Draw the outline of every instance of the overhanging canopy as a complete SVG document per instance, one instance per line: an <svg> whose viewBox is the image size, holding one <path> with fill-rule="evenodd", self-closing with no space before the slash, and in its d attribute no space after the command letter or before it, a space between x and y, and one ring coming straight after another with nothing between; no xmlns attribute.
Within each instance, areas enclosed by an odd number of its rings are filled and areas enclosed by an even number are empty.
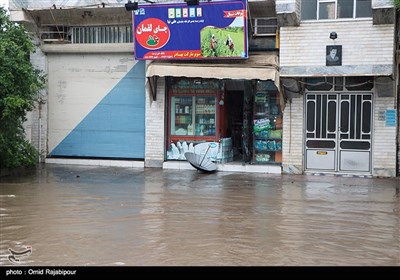
<svg viewBox="0 0 400 280"><path fill-rule="evenodd" d="M204 63L204 61L197 63L174 62L164 61L154 61L147 65L146 77L151 77L156 76L163 77L170 76L181 77L204 78L229 79L240 79L251 80L255 79L262 80L273 80L279 90L278 56L275 52L273 53L250 53L248 59L244 60L230 61L230 63L220 63L216 61Z"/></svg>
<svg viewBox="0 0 400 280"><path fill-rule="evenodd" d="M280 89L279 76L279 62L277 52L271 52L267 53L264 52L260 53L249 53L249 58L245 60L236 60L227 62L215 61L210 62L206 61L199 61L198 63L188 62L188 63L181 61L177 62L163 61L153 61L147 65L146 76L148 80L153 100L156 100L157 81L156 78L170 76L179 77L204 78L250 80L272 80L280 93L280 101L282 109L284 108L284 98Z"/></svg>

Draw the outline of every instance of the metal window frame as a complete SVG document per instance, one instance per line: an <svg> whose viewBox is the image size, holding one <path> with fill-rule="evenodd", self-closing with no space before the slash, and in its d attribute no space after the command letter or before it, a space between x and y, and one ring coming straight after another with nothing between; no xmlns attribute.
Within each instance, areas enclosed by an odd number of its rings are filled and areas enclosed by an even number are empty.
<svg viewBox="0 0 400 280"><path fill-rule="evenodd" d="M320 21L339 20L337 19L341 20L345 19L346 20L358 19L357 14L357 0L346 0L349 1L353 1L353 14L352 18L338 18L338 4L337 0L316 0L317 2L317 8L316 15L316 19L312 19L302 20L303 21ZM322 4L323 3L334 3L335 7L335 14L334 19L320 19L320 4ZM368 17L359 17L362 18L370 18ZM371 5L371 8L372 10L372 6ZM372 0L371 3L372 4Z"/></svg>
<svg viewBox="0 0 400 280"><path fill-rule="evenodd" d="M277 18L275 17L256 17L258 18L254 18L253 32L253 36L261 37L265 37L272 36L270 37L276 36L277 26ZM258 33L257 31L257 27L268 27L275 28L275 32L273 33ZM265 25L263 24L258 24L259 19L260 20L275 20L276 22L276 24Z"/></svg>

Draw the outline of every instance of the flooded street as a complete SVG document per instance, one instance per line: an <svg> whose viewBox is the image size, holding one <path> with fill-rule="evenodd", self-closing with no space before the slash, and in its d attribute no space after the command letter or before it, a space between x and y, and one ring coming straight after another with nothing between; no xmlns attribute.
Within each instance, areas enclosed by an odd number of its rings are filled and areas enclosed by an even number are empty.
<svg viewBox="0 0 400 280"><path fill-rule="evenodd" d="M205 174L195 171L176 171L156 169L139 169L54 165L48 164L22 176L0 178L0 265L59 266L149 266L193 265L208 266L338 266L400 266L400 179L377 179L322 176L305 176L217 172L212 174ZM22 253L31 247L31 252L10 260L10 249Z"/></svg>

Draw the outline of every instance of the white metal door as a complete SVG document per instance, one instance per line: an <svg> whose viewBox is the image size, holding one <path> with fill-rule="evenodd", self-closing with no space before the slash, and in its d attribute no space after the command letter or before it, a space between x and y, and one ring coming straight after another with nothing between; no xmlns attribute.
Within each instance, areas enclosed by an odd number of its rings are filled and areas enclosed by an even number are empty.
<svg viewBox="0 0 400 280"><path fill-rule="evenodd" d="M314 170L332 172L371 172L372 108L372 94L368 93L344 93L340 94L336 93L311 93L306 95L305 151L305 162L306 170Z"/></svg>

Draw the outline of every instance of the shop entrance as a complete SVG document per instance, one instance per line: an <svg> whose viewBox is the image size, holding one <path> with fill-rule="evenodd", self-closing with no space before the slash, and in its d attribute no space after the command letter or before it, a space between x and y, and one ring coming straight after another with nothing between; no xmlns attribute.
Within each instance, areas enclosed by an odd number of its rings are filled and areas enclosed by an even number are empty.
<svg viewBox="0 0 400 280"><path fill-rule="evenodd" d="M243 159L243 143L242 139L243 131L243 111L244 91L228 91L226 100L227 118L227 135L232 138L233 160L238 161Z"/></svg>

